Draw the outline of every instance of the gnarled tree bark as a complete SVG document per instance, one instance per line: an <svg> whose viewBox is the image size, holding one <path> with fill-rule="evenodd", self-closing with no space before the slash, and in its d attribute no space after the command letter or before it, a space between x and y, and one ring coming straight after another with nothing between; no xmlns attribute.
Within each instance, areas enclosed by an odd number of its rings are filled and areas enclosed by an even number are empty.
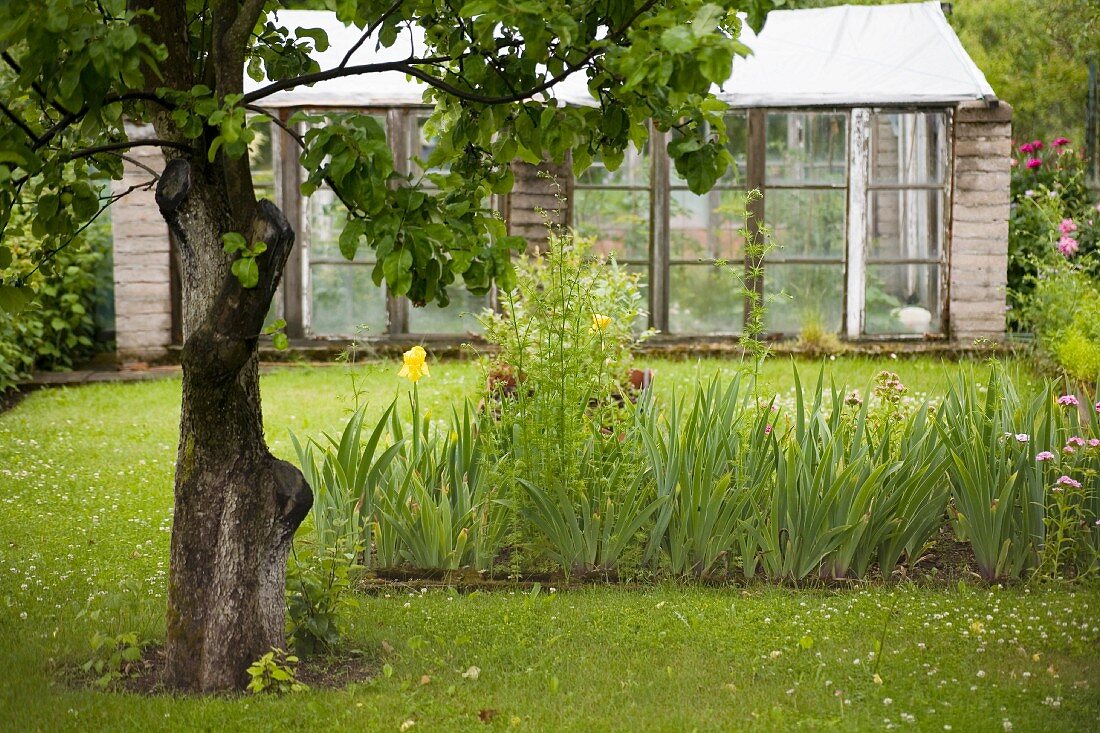
<svg viewBox="0 0 1100 733"><path fill-rule="evenodd" d="M313 504L311 490L296 467L271 455L264 442L258 373L257 341L295 235L275 204L231 194L220 178L218 168L177 158L168 163L157 189L157 204L179 243L183 284L183 389L169 583L167 631L168 683L176 688L203 691L240 687L247 683L247 666L270 648L285 645L285 566L293 535ZM221 236L228 231L240 231L251 243L266 242L267 250L257 258L261 278L254 288L244 288L230 270L232 257L222 250Z"/></svg>

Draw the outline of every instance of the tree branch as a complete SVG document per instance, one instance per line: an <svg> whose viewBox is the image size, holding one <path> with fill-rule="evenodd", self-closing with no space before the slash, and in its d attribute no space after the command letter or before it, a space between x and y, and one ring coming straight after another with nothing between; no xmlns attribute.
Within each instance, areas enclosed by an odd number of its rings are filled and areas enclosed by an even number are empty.
<svg viewBox="0 0 1100 733"><path fill-rule="evenodd" d="M111 151L106 154L114 156L139 168L153 176L154 181L159 180L160 174L152 168L134 157L119 153L115 151Z"/></svg>
<svg viewBox="0 0 1100 733"><path fill-rule="evenodd" d="M604 42L598 42L578 61L569 65L560 73L533 87L503 96L484 96L462 90L415 67L457 60L453 57L410 58L400 61L340 67L277 81L243 96L241 102L247 104L253 103L277 92L333 79L390 71L400 71L420 80L433 87L464 101L486 105L505 104L524 100L549 89L579 70L606 49L606 43L619 39L641 15L656 5L657 0L647 0L622 24L608 35Z"/></svg>
<svg viewBox="0 0 1100 733"><path fill-rule="evenodd" d="M410 63L419 64L426 64L450 61L451 57L440 57L432 59L407 59L402 61L382 62L331 69L276 81L243 96L240 103L246 105L265 98L277 92L338 78L390 71L405 71Z"/></svg>
<svg viewBox="0 0 1100 733"><path fill-rule="evenodd" d="M169 140L152 138L134 141L122 141L86 148L69 153L64 156L66 160L73 160L98 154L120 150L125 150L137 147L164 147L176 149L188 153L195 153L194 149L185 144Z"/></svg>
<svg viewBox="0 0 1100 733"><path fill-rule="evenodd" d="M28 136L33 143L37 146L39 138L28 125L0 100L0 111L7 117Z"/></svg>
<svg viewBox="0 0 1100 733"><path fill-rule="evenodd" d="M345 68L350 59L354 54L363 44L392 14L398 10L403 3L403 0L396 0L379 18L366 29L359 39L344 56L338 67L338 68Z"/></svg>
<svg viewBox="0 0 1100 733"><path fill-rule="evenodd" d="M265 109L254 105L246 104L244 108L257 114L265 116L273 123L284 131L288 135L304 150L306 146L304 138L285 123L276 115Z"/></svg>
<svg viewBox="0 0 1100 733"><path fill-rule="evenodd" d="M226 48L244 48L245 43L259 19L260 15L267 0L243 0L241 7L228 30L227 36L223 41Z"/></svg>
<svg viewBox="0 0 1100 733"><path fill-rule="evenodd" d="M141 91L143 92L131 92L105 97L100 107L113 103L131 101L146 101L155 103L168 110L175 109L175 105L161 98L154 93ZM48 130L43 135L39 142L35 146L35 150L47 143L58 134L85 116L92 110L86 105L76 112L68 114L56 123Z"/></svg>

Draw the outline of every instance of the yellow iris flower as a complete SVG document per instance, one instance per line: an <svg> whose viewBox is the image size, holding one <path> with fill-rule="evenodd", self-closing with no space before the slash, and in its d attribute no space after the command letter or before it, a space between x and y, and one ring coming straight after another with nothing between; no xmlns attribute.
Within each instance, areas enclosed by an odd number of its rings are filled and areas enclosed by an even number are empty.
<svg viewBox="0 0 1100 733"><path fill-rule="evenodd" d="M592 318L592 331L597 332L602 331L612 322L612 318L608 316L599 314L594 314Z"/></svg>
<svg viewBox="0 0 1100 733"><path fill-rule="evenodd" d="M403 353L403 366L399 372L399 376L407 378L415 384L421 377L430 376L426 360L426 351L418 345Z"/></svg>

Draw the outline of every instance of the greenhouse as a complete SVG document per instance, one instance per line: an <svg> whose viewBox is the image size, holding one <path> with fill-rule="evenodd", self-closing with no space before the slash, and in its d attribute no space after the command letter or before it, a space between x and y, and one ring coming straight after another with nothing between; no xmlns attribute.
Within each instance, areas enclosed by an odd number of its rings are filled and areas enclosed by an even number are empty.
<svg viewBox="0 0 1100 733"><path fill-rule="evenodd" d="M640 275L648 298L649 324L661 339L722 338L740 333L746 313L738 279L746 270L743 229L764 221L776 246L764 262L763 291L768 297L767 330L778 337L794 337L807 330L835 333L850 340L966 342L978 337L998 338L1004 331L1012 108L1000 101L952 31L937 1L899 5L775 11L759 36L746 29L741 39L753 53L734 62L729 81L714 93L729 106L727 130L736 165L708 194L693 195L668 162L665 133L652 131L647 150L634 150L614 172L595 164L574 179L569 162L538 166L556 177L561 199L554 198L555 184L529 164L515 162L516 188L494 202L512 231L536 244L547 235L539 211L544 208ZM415 308L372 284L370 251L349 262L340 255L337 241L343 222L339 204L326 189L302 198L296 147L276 126L254 156L266 175L262 182L300 234L284 277L278 308L292 340L298 344L351 338L466 341L479 327L472 314L493 303L456 289L449 308ZM171 241L149 193L137 192L114 208L116 333L121 360L157 359L181 341ZM432 110L421 102L425 86L394 71L362 80L340 79L280 92L264 101L267 109L284 122L297 110L356 109L370 111L384 126L399 169L411 172L433 143L424 126ZM332 46L316 56L322 69L335 67L360 37L323 11L281 11L277 17L281 26L326 28ZM593 104L583 80L572 76L551 91L560 104ZM368 41L351 56L356 64L408 53L412 38L379 52ZM754 188L763 196L751 202L751 222L744 221L745 192ZM141 179L141 169L132 164L124 187ZM160 169L154 153L136 162Z"/></svg>

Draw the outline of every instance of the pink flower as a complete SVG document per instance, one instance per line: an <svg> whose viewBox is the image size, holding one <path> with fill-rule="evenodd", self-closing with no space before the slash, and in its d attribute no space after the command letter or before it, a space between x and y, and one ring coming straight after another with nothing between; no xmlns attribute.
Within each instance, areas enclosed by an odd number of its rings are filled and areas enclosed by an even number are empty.
<svg viewBox="0 0 1100 733"><path fill-rule="evenodd" d="M1076 396L1068 394L1060 396L1057 400L1057 405L1068 406L1078 406L1079 402ZM1100 404L1098 402L1097 411L1100 412Z"/></svg>
<svg viewBox="0 0 1100 733"><path fill-rule="evenodd" d="M767 424L765 428L765 433L766 435L770 435L772 433L773 427L771 424Z"/></svg>
<svg viewBox="0 0 1100 733"><path fill-rule="evenodd" d="M1095 406L1095 411L1098 413L1100 413L1100 402L1097 402Z"/></svg>
<svg viewBox="0 0 1100 733"><path fill-rule="evenodd" d="M1052 141L1052 147L1058 148L1070 144L1070 139L1063 137L1058 137Z"/></svg>
<svg viewBox="0 0 1100 733"><path fill-rule="evenodd" d="M1015 437L1016 440L1021 443L1027 443L1029 440L1029 435L1021 433L1022 434L1016 434Z"/></svg>
<svg viewBox="0 0 1100 733"><path fill-rule="evenodd" d="M1062 220L1059 226L1060 230L1063 235L1067 235L1077 231L1077 226L1073 220L1068 218Z"/></svg>
<svg viewBox="0 0 1100 733"><path fill-rule="evenodd" d="M1073 479L1066 475L1064 475L1057 479L1056 484L1060 485L1067 486L1074 488L1081 488L1081 483Z"/></svg>
<svg viewBox="0 0 1100 733"><path fill-rule="evenodd" d="M1061 237L1057 245L1059 252L1068 258L1074 255L1078 250L1078 244L1077 240L1067 234Z"/></svg>
<svg viewBox="0 0 1100 733"><path fill-rule="evenodd" d="M1066 445L1074 445L1082 448L1085 444L1085 440L1078 436L1074 436L1067 439Z"/></svg>
<svg viewBox="0 0 1100 733"><path fill-rule="evenodd" d="M1026 160L1025 164L1027 168L1033 170L1039 168L1042 164L1042 160L1038 158L1031 157Z"/></svg>
<svg viewBox="0 0 1100 733"><path fill-rule="evenodd" d="M1019 146L1019 152L1027 154L1033 153L1035 149L1032 143L1025 143Z"/></svg>
<svg viewBox="0 0 1100 733"><path fill-rule="evenodd" d="M1031 145L1032 145L1034 150L1037 151L1043 149L1044 145L1042 141L1037 139L1037 140L1032 141Z"/></svg>
<svg viewBox="0 0 1100 733"><path fill-rule="evenodd" d="M1092 448L1100 447L1100 439L1094 438L1093 439L1089 439L1088 444L1089 447Z"/></svg>
<svg viewBox="0 0 1100 733"><path fill-rule="evenodd" d="M1043 462L1055 459L1055 456L1052 452L1048 451L1042 451L1036 455L1035 460L1038 462Z"/></svg>
<svg viewBox="0 0 1100 733"><path fill-rule="evenodd" d="M1067 445L1061 450L1068 455L1076 453L1076 449L1073 446Z"/></svg>

